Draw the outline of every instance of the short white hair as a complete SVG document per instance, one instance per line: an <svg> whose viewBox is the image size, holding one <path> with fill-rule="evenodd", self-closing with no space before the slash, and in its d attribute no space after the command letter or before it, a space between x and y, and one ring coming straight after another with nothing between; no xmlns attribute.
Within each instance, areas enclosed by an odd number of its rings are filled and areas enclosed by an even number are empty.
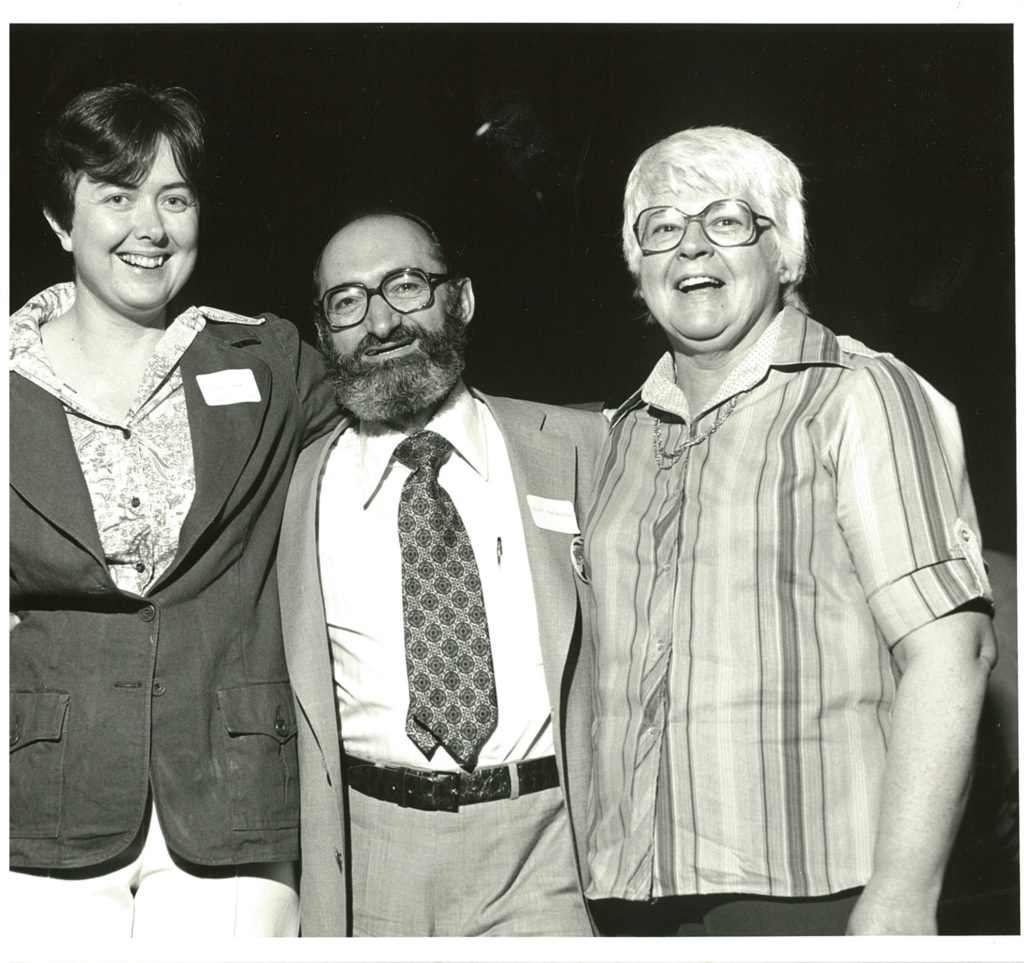
<svg viewBox="0 0 1024 963"><path fill-rule="evenodd" d="M714 126L679 131L654 144L640 155L628 178L624 196L623 249L631 274L638 279L643 255L632 228L640 212L651 205L652 199L685 191L713 193L747 200L757 212L771 218L775 225L772 232L779 267L786 267L789 276L783 287L782 302L804 309L804 303L795 289L806 273L807 245L802 178L794 162L761 137L737 128Z"/></svg>

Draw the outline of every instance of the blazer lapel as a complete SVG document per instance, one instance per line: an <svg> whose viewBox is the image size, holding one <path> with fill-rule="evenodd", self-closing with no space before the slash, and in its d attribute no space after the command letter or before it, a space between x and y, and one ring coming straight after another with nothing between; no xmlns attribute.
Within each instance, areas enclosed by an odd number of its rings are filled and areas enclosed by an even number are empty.
<svg viewBox="0 0 1024 963"><path fill-rule="evenodd" d="M88 490L62 404L57 398L19 375L13 373L10 377L10 396L11 400L9 477L11 486L46 519L94 556L106 572L106 564ZM35 410L36 416L31 421L18 415L18 411Z"/></svg>
<svg viewBox="0 0 1024 963"><path fill-rule="evenodd" d="M247 328L240 328L232 342L222 342L202 331L182 357L181 366L196 470L196 496L182 527L175 561L159 580L164 580L187 554L221 510L258 440L269 407L273 376L267 364L251 353L238 349L260 335ZM260 401L218 405L208 404L197 382L197 376L234 368L251 369L260 395Z"/></svg>
<svg viewBox="0 0 1024 963"><path fill-rule="evenodd" d="M550 670L546 674L553 705L558 705L559 687L576 617L576 599L570 557L572 535L542 528L536 524L526 496L533 495L572 503L575 497L576 477L576 450L572 439L545 430L546 413L534 409L535 420L523 421L519 405L512 411L501 399L483 396L505 437L518 497L536 602L540 641L545 665Z"/></svg>
<svg viewBox="0 0 1024 963"><path fill-rule="evenodd" d="M334 761L338 739L333 672L319 568L318 537L318 509L320 484L326 462L338 438L351 422L346 418L327 436L315 442L301 453L292 478L285 510L277 563L285 646L292 688L325 758Z"/></svg>

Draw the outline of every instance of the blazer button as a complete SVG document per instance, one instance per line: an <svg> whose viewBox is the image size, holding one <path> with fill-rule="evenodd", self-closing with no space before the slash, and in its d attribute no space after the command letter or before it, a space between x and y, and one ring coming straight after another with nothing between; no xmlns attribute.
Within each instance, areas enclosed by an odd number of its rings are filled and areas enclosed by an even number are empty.
<svg viewBox="0 0 1024 963"><path fill-rule="evenodd" d="M21 735L20 730L20 726L16 721L14 728L10 731L9 741L11 747L15 746L20 740Z"/></svg>
<svg viewBox="0 0 1024 963"><path fill-rule="evenodd" d="M155 619L156 611L155 606L151 605L147 605L140 610L139 613L140 618L145 622L151 622Z"/></svg>
<svg viewBox="0 0 1024 963"><path fill-rule="evenodd" d="M153 696L162 696L166 691L166 687L162 680L157 679L153 682L152 689Z"/></svg>
<svg viewBox="0 0 1024 963"><path fill-rule="evenodd" d="M283 715L282 707L279 705L276 711L276 716L274 726L275 733L280 737L285 737L289 732L289 727Z"/></svg>

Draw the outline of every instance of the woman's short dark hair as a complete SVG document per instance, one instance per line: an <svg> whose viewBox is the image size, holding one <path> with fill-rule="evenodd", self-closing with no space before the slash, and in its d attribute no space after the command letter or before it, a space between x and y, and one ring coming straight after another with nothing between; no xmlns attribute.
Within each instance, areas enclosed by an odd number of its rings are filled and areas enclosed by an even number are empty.
<svg viewBox="0 0 1024 963"><path fill-rule="evenodd" d="M133 187L144 181L156 157L161 136L167 138L178 169L187 183L199 194L204 152L203 113L191 93L179 87L146 87L133 83L124 83L87 90L74 97L48 129L41 142L38 188L44 210L65 230L70 231L73 217L75 189L84 174L95 180Z"/></svg>

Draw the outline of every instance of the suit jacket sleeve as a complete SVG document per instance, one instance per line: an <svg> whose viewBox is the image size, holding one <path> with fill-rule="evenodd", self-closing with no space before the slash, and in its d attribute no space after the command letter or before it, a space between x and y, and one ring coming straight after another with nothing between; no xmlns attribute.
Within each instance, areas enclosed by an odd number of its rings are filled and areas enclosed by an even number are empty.
<svg viewBox="0 0 1024 963"><path fill-rule="evenodd" d="M264 317L274 337L279 341L292 367L296 389L305 419L305 427L299 446L304 447L328 432L339 420L341 412L331 387L324 356L316 349L302 340L295 326L273 314L265 313Z"/></svg>

